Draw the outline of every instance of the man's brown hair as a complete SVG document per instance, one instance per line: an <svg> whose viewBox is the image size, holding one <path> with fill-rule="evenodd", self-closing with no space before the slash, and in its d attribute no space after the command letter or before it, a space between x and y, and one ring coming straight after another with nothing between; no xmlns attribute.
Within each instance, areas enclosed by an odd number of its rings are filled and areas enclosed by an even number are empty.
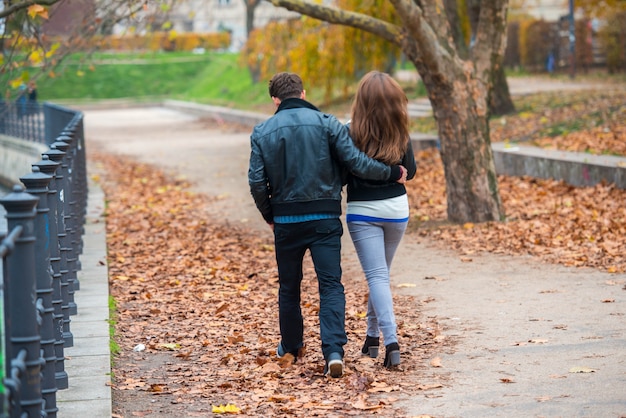
<svg viewBox="0 0 626 418"><path fill-rule="evenodd" d="M280 99L281 101L288 98L299 98L303 90L303 83L301 78L295 73L282 72L274 75L269 82L269 93L270 97L274 97Z"/></svg>

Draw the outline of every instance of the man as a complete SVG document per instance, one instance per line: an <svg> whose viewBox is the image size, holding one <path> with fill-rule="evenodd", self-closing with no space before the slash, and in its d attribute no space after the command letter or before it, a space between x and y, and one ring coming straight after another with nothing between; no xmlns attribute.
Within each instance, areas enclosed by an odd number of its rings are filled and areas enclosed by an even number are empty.
<svg viewBox="0 0 626 418"><path fill-rule="evenodd" d="M277 109L273 116L256 126L251 135L251 152L248 176L251 193L264 219L274 229L276 257L279 277L279 319L281 338L277 351L279 358L290 352L296 360L303 343L303 321L300 305L300 286L303 275L302 264L306 249L310 251L318 280L320 299L319 319L322 350L326 364L324 373L339 378L343 373L343 347L347 341L345 330L345 297L341 277L340 254L343 229L340 219L341 209L342 169L346 169L360 177L375 180L406 182L406 169L401 166L388 166L369 158L355 147L345 126L332 115L322 113L313 105L306 101L302 81L297 74L283 72L275 75L269 82L269 94Z"/></svg>

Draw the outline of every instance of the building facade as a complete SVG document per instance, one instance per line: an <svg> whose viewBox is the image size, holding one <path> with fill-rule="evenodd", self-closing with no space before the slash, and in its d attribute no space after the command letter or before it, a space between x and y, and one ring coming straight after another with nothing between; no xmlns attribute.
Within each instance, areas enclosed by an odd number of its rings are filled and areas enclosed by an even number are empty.
<svg viewBox="0 0 626 418"><path fill-rule="evenodd" d="M557 21L563 16L569 14L569 4L568 0L525 0L522 7L516 9L511 7L511 12L522 12L531 16L536 19L538 19L552 22Z"/></svg>
<svg viewBox="0 0 626 418"><path fill-rule="evenodd" d="M230 32L232 36L231 50L239 50L247 40L246 25L246 3L242 0L179 0L171 14L170 19L174 29L180 32L193 32L202 33L224 31ZM270 21L288 18L297 17L297 13L291 12L283 8L278 8L266 1L261 1L254 11L254 28L266 26Z"/></svg>

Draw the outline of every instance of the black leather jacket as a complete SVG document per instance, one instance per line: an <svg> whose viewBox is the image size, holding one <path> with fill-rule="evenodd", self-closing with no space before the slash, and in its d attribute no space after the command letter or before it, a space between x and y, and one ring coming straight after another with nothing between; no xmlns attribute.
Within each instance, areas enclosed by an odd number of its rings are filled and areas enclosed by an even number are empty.
<svg viewBox="0 0 626 418"><path fill-rule="evenodd" d="M262 216L269 223L273 223L273 216L331 213L341 215L342 166L357 176L374 180L385 180L394 181L401 177L400 166L390 167L368 157L354 145L348 133L348 129L333 116L321 112L307 101L295 98L283 100L277 111L272 117L256 126L251 135L251 151L248 178L251 193Z"/></svg>

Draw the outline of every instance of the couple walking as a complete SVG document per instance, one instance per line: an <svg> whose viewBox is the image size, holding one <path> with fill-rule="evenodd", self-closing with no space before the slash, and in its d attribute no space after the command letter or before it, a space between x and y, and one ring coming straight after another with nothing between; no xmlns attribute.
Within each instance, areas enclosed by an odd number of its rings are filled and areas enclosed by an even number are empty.
<svg viewBox="0 0 626 418"><path fill-rule="evenodd" d="M279 322L281 338L276 352L281 357L290 352L296 361L303 345L303 321L300 302L303 261L306 250L310 251L318 281L320 305L319 310L320 333L325 364L324 373L339 378L343 373L344 346L347 342L345 327L345 297L341 277L340 253L343 228L340 220L342 187L347 184L347 209L346 222L369 286L367 324L362 353L377 358L381 333L385 346L384 366L390 368L400 364L400 350L397 337L389 275L391 262L408 223L409 209L404 183L415 175L416 167L408 129L407 98L400 86L387 74L373 71L361 78L353 103L350 124L344 125L333 116L322 112L305 99L306 95L301 78L294 73L278 73L269 81L269 94L277 109L273 116L256 126L251 135L251 151L248 177L251 193L262 216L273 230L279 281Z"/></svg>

